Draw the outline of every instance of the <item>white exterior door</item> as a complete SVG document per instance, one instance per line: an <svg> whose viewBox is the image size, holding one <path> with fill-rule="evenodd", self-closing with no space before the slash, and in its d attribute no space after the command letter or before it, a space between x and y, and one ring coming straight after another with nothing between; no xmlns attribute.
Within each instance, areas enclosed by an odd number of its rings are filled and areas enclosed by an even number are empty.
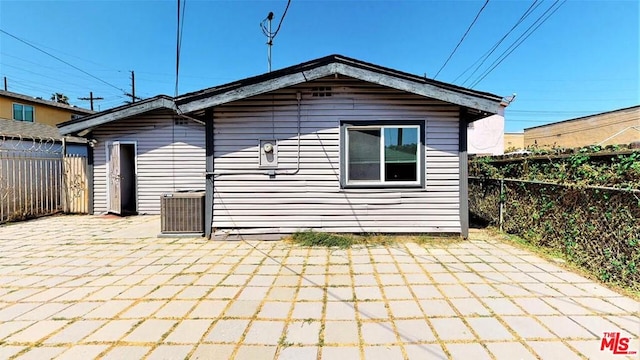
<svg viewBox="0 0 640 360"><path fill-rule="evenodd" d="M108 174L107 174L109 190L108 194L108 211L117 214L122 214L121 188L120 149L120 143L115 142L107 146L108 164Z"/></svg>

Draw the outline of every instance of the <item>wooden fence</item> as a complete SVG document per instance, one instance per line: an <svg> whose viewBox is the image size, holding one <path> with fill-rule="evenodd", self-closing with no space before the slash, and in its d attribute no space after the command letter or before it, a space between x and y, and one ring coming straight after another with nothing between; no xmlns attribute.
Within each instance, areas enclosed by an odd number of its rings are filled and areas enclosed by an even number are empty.
<svg viewBox="0 0 640 360"><path fill-rule="evenodd" d="M71 155L64 155L60 152L54 151L30 151L22 149L6 149L0 149L0 223L20 220L62 212L73 213L88 213L87 158Z"/></svg>
<svg viewBox="0 0 640 360"><path fill-rule="evenodd" d="M67 213L84 214L89 213L89 192L87 170L87 158L75 155L65 155L63 158L63 185L63 211Z"/></svg>

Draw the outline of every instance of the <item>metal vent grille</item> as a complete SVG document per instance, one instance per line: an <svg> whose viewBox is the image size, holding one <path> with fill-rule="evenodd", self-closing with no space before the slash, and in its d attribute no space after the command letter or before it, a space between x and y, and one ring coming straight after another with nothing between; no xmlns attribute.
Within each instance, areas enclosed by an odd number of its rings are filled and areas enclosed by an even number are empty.
<svg viewBox="0 0 640 360"><path fill-rule="evenodd" d="M202 234L204 230L204 192L176 192L178 193L164 194L161 198L161 232L164 234Z"/></svg>
<svg viewBox="0 0 640 360"><path fill-rule="evenodd" d="M328 97L332 96L332 87L328 87L324 86L326 87L312 87L311 89L312 97Z"/></svg>

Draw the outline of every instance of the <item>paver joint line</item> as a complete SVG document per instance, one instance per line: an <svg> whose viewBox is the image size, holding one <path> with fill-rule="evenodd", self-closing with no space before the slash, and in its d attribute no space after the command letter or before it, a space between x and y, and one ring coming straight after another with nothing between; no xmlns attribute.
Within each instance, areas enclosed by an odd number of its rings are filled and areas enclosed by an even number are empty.
<svg viewBox="0 0 640 360"><path fill-rule="evenodd" d="M603 332L629 337L629 349L640 351L638 332L640 303L510 244L488 239L483 232L473 232L471 241L420 245L405 242L389 246L362 246L344 250L302 247L281 242L216 242L199 239L156 239L157 216L105 219L99 216L59 216L0 227L0 357L51 358L197 358L214 354L218 358L317 358L321 359L371 357L397 358L468 357L504 358L599 357ZM151 229L148 235L130 235L142 226Z"/></svg>

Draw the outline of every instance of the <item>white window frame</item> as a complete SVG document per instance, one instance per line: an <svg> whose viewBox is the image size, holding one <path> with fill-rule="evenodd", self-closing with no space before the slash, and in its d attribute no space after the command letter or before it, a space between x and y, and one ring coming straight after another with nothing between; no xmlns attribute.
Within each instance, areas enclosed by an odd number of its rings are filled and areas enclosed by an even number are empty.
<svg viewBox="0 0 640 360"><path fill-rule="evenodd" d="M344 139L344 147L340 150L344 160L343 165L344 176L343 181L344 187L372 187L385 188L408 187L424 187L424 182L423 149L424 145L423 143L424 137L421 133L423 128L421 125L398 122L399 123L386 123L378 125L374 124L362 125L357 125L345 124L343 133ZM416 169L417 177L415 181L385 181L385 174L386 168L385 163L385 147L384 128L405 128L416 129L418 136L418 145L416 151ZM350 139L349 130L366 130L369 129L380 129L380 141L379 145L380 153L380 176L379 180L351 180L349 174L349 143Z"/></svg>
<svg viewBox="0 0 640 360"><path fill-rule="evenodd" d="M36 114L35 115L36 110L34 106L32 105L23 104L19 103L12 103L11 113L12 115L12 119L16 121L31 122L35 122ZM17 119L15 119L14 110L15 105L18 105L22 107L22 118L21 120ZM25 120L25 107L28 106L32 108L32 120Z"/></svg>

